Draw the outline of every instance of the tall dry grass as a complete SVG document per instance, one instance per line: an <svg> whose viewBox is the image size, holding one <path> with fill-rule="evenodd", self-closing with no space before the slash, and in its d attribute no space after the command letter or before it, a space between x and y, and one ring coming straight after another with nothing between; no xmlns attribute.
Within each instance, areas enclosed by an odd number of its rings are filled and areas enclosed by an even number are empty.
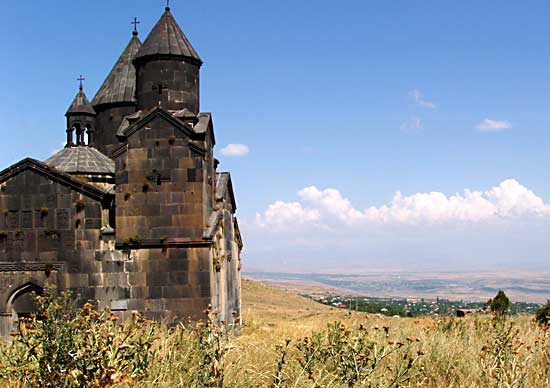
<svg viewBox="0 0 550 388"><path fill-rule="evenodd" d="M550 330L535 323L532 317L520 316L498 321L487 315L471 316L464 319L450 318L390 318L333 309L271 287L248 281L243 283L244 326L237 332L214 325L213 320L205 319L204 323L183 325L170 329L147 321L135 329L132 338L139 339L141 330L145 333L153 332L146 362L147 368L131 374L123 369L110 366L116 379L96 385L92 379L81 386L154 387L229 387L233 388L256 387L431 387L507 388L511 387L550 388ZM2 386L22 387L17 377L3 373ZM96 330L113 330L113 324L97 326ZM6 367L6 360L0 360L0 369Z"/></svg>

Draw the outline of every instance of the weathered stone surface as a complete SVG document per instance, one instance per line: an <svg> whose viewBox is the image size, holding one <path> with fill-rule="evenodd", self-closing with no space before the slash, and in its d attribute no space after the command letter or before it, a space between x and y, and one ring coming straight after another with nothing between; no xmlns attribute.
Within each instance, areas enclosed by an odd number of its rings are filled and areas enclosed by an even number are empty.
<svg viewBox="0 0 550 388"><path fill-rule="evenodd" d="M0 172L0 335L7 335L19 314L29 314L30 292L40 292L46 284L55 284L61 290L72 290L79 303L89 302L98 308L109 307L123 319L131 317L132 310L139 310L147 318L175 322L179 320L204 318L203 311L210 305L219 312L219 318L231 323L234 316L240 316L240 254L242 243L235 216L236 206L229 173L216 173L217 163L213 157L214 134L211 113L199 113L199 73L202 62L167 10L139 52L139 41L135 35L95 98L92 107L81 87L67 113L67 147L43 163L32 159L25 159Z"/></svg>

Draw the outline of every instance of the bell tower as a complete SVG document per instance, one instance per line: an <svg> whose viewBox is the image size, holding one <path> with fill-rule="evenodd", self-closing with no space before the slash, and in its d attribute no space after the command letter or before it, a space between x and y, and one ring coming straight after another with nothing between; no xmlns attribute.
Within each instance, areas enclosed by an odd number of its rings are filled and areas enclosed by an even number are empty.
<svg viewBox="0 0 550 388"><path fill-rule="evenodd" d="M83 81L86 79L81 76L78 78L79 84L79 90L72 103L65 115L67 119L67 140L66 147L79 146L86 146L84 145L94 146L95 141L96 121L96 113L86 96L83 90ZM72 138L76 135L75 139Z"/></svg>
<svg viewBox="0 0 550 388"><path fill-rule="evenodd" d="M142 45L133 62L137 73L136 94L138 109L145 110L158 106L170 111L182 110L186 108L195 114L199 114L199 87L200 69L203 62L177 23L172 14L169 6L167 6L164 13Z"/></svg>

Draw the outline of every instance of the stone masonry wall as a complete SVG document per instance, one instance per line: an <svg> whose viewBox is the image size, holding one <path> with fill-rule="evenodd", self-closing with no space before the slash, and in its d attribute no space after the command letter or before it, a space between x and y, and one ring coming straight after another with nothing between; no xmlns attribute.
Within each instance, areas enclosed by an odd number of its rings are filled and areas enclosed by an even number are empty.
<svg viewBox="0 0 550 388"><path fill-rule="evenodd" d="M120 143L116 136L117 131L124 117L132 114L136 112L136 108L133 104L132 106L120 106L107 108L100 106L96 108L97 115L96 120L96 137L95 144L96 148L104 154L110 156L112 151Z"/></svg>
<svg viewBox="0 0 550 388"><path fill-rule="evenodd" d="M204 190L210 191L212 182L205 182L205 157L188 146L189 140L183 133L168 122L158 117L143 128L129 137L127 151L116 158L116 190L117 240L122 241L136 236L143 240L200 239L205 227L205 221L211 211L204 199Z"/></svg>
<svg viewBox="0 0 550 388"><path fill-rule="evenodd" d="M169 110L181 110L185 108L196 114L199 113L199 78L200 68L196 65L191 64L181 61L170 59L163 60L159 59L136 64L137 77L136 90L136 95L138 103L138 109L147 110L157 106L160 101L162 107Z"/></svg>

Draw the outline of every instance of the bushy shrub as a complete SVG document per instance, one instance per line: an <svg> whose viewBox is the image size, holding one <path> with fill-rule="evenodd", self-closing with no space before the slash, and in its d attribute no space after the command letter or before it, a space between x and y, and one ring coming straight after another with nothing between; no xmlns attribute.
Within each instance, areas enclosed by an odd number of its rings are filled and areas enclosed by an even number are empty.
<svg viewBox="0 0 550 388"><path fill-rule="evenodd" d="M515 327L513 323L507 323L502 320L493 320L493 326L487 328L491 336L491 340L481 348L480 359L482 377L487 387L524 387L529 386L527 382L528 375L525 372L528 366L528 359L524 358L522 353L525 343L519 339L520 330Z"/></svg>
<svg viewBox="0 0 550 388"><path fill-rule="evenodd" d="M507 296L501 289L495 297L489 300L486 305L489 307L494 314L496 318L502 318L509 312L511 305L510 299Z"/></svg>
<svg viewBox="0 0 550 388"><path fill-rule="evenodd" d="M58 296L54 287L47 287L43 295L36 297L39 312L31 318L20 320L18 331L14 332L12 341L2 349L0 369L0 378L12 382L14 379L25 387L107 387L116 383L138 379L145 373L154 354L151 349L155 333L155 326L147 322L136 313L131 321L121 324L117 323L118 317L108 310L101 313L94 310L89 303L78 309L70 292L62 292Z"/></svg>
<svg viewBox="0 0 550 388"><path fill-rule="evenodd" d="M550 300L548 300L545 305L544 305L539 309L536 311L536 315L535 318L538 323L542 325L549 325L550 323Z"/></svg>
<svg viewBox="0 0 550 388"><path fill-rule="evenodd" d="M415 337L409 337L401 341L393 340L382 342L379 338L375 339L370 334L363 326L354 329L338 322L329 324L325 331L316 333L299 341L296 347L299 353L296 358L311 381L317 381L320 375L326 375L328 379L335 380L348 387L379 386L402 386L418 375L421 371L416 366L418 358L422 356L418 344L419 340Z"/></svg>

